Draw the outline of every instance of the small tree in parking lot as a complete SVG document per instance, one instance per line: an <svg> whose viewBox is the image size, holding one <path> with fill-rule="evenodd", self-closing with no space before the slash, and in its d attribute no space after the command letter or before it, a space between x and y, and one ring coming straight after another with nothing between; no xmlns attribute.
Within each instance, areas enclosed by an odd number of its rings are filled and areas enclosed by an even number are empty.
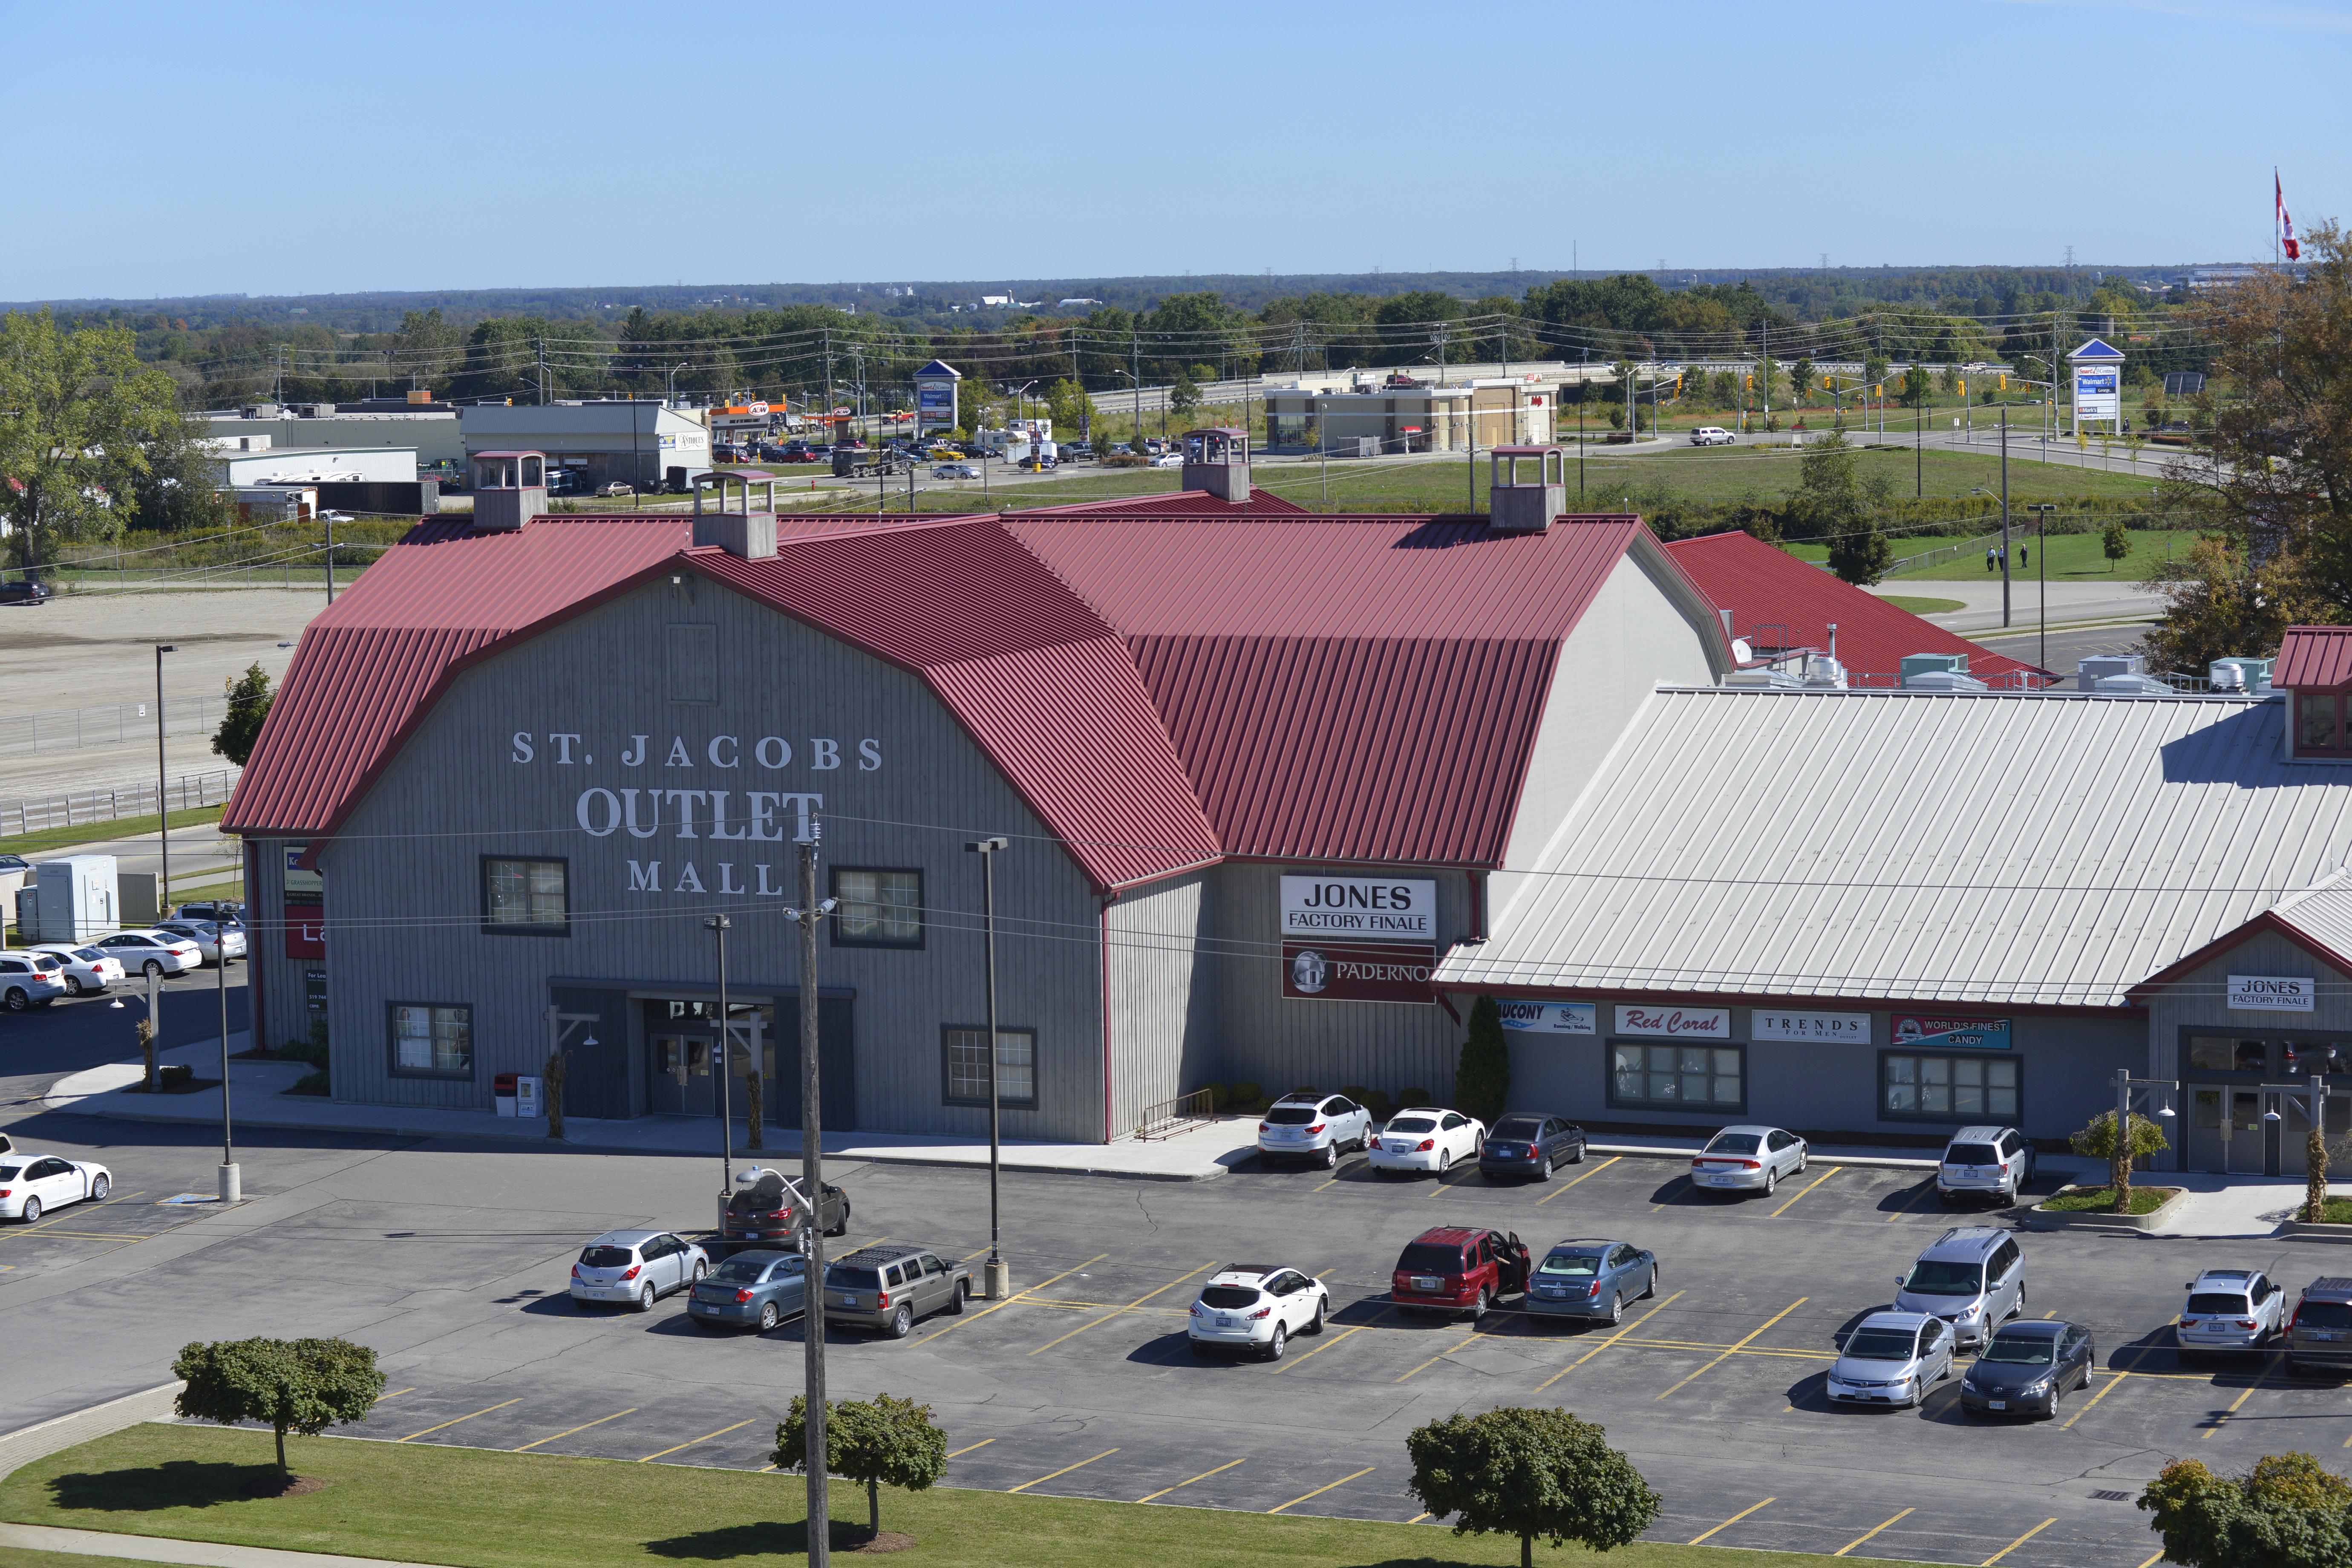
<svg viewBox="0 0 2352 1568"><path fill-rule="evenodd" d="M285 1444L287 1433L315 1436L330 1425L362 1420L383 1392L386 1378L376 1367L374 1350L339 1339L276 1340L259 1338L185 1345L172 1370L186 1385L176 1397L175 1411L181 1417L230 1424L249 1421L270 1424L275 1431L278 1469L289 1477Z"/></svg>
<svg viewBox="0 0 2352 1568"><path fill-rule="evenodd" d="M1480 996L1474 1005L1455 1075L1454 1098L1456 1107L1491 1128L1507 1107L1510 1085L1510 1058L1497 1005L1492 996Z"/></svg>
<svg viewBox="0 0 2352 1568"><path fill-rule="evenodd" d="M2166 1150L2170 1146L2161 1129L2152 1121L2135 1112L2130 1115L2126 1138L2117 1140L2115 1111L2108 1110L2093 1119L2084 1128L2070 1135L2069 1144L2077 1154L2109 1160L2115 1213L2128 1214L2131 1209L2131 1162Z"/></svg>
<svg viewBox="0 0 2352 1568"><path fill-rule="evenodd" d="M1542 1535L1556 1548L1571 1541L1600 1552L1632 1543L1656 1517L1663 1503L1625 1454L1607 1446L1604 1428L1559 1409L1504 1407L1475 1415L1459 1415L1422 1426L1410 1434L1406 1445L1414 1469L1408 1487L1433 1517L1454 1516L1454 1534L1499 1533L1519 1537L1521 1568L1532 1568L1532 1542Z"/></svg>
<svg viewBox="0 0 2352 1568"><path fill-rule="evenodd" d="M943 1475L947 1460L945 1434L935 1425L931 1407L879 1393L872 1401L827 1402L825 1415L826 1467L829 1472L866 1485L869 1495L869 1533L879 1536L878 1488L885 1483L914 1492L928 1489ZM799 1470L806 1461L806 1396L794 1395L785 1421L779 1423L773 1461L779 1470Z"/></svg>

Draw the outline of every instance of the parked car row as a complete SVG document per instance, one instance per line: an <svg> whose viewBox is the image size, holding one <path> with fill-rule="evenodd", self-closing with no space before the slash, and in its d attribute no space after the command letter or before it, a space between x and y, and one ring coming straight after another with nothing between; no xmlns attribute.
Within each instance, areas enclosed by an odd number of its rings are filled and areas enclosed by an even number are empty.
<svg viewBox="0 0 2352 1568"><path fill-rule="evenodd" d="M609 1232L588 1244L572 1268L569 1295L578 1306L623 1305L647 1313L661 1297L687 1291L689 1319L704 1328L768 1331L808 1310L807 1260L801 1253L767 1244L732 1251L713 1266L707 1249L671 1232L633 1229ZM940 1312L961 1315L971 1295L971 1270L926 1248L896 1243L863 1247L826 1265L821 1309L826 1320L903 1340L920 1319Z"/></svg>

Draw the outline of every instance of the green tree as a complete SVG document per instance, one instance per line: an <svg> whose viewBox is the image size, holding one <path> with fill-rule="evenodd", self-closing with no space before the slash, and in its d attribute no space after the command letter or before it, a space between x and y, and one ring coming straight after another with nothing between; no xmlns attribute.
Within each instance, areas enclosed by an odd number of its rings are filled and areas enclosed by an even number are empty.
<svg viewBox="0 0 2352 1568"><path fill-rule="evenodd" d="M934 1421L931 1407L880 1393L870 1402L826 1402L826 1467L829 1472L866 1486L869 1497L869 1531L879 1535L878 1489L884 1483L914 1492L928 1489L943 1475L947 1461L946 1436ZM794 1395L785 1420L778 1425L773 1461L779 1470L800 1470L806 1460L806 1396Z"/></svg>
<svg viewBox="0 0 2352 1568"><path fill-rule="evenodd" d="M1497 1004L1491 996L1480 996L1474 1005L1456 1071L1454 1098L1457 1108L1491 1127L1507 1107L1510 1084L1510 1057Z"/></svg>
<svg viewBox="0 0 2352 1568"><path fill-rule="evenodd" d="M226 684L227 710L212 743L212 750L242 769L251 755L273 700L270 677L257 661L250 665L241 677Z"/></svg>
<svg viewBox="0 0 2352 1568"><path fill-rule="evenodd" d="M1962 374L1960 367L1957 363L1948 363L1939 374L1939 384L1942 391L1948 395L1958 395L1961 390Z"/></svg>
<svg viewBox="0 0 2352 1568"><path fill-rule="evenodd" d="M62 542L116 539L139 510L141 483L149 476L194 474L208 491L211 474L189 457L197 437L179 410L172 376L137 360L132 332L112 326L60 331L49 311L0 313L0 515L9 523L16 563L29 568L53 559Z"/></svg>
<svg viewBox="0 0 2352 1568"><path fill-rule="evenodd" d="M1856 476L1854 447L1835 433L1829 440L1807 446L1801 462L1800 481L1784 511L1793 538L1826 541L1832 570L1844 581L1864 586L1880 582L1892 560L1891 546L1880 528L1876 500L1869 487Z"/></svg>
<svg viewBox="0 0 2352 1568"><path fill-rule="evenodd" d="M1866 388L1874 388L1884 383L1889 372L1889 362L1884 354L1873 350L1864 359L1863 379Z"/></svg>
<svg viewBox="0 0 2352 1568"><path fill-rule="evenodd" d="M173 1374L187 1384L176 1396L175 1412L184 1418L231 1424L250 1421L270 1424L276 1435L277 1462L281 1476L290 1476L284 1446L288 1431L314 1436L331 1424L356 1422L365 1417L387 1381L376 1366L374 1350L339 1339L255 1340L187 1343L173 1364Z"/></svg>
<svg viewBox="0 0 2352 1568"><path fill-rule="evenodd" d="M1178 373L1168 395L1171 407L1182 419L1189 420L1202 401L1199 388L1189 369Z"/></svg>
<svg viewBox="0 0 2352 1568"><path fill-rule="evenodd" d="M2196 1460L2178 1460L2166 1466L2137 1500L2163 1539L2165 1561L2189 1568L2352 1568L2352 1484L2326 1470L2309 1454L2291 1453L2263 1458L2243 1477L2223 1478Z"/></svg>
<svg viewBox="0 0 2352 1568"><path fill-rule="evenodd" d="M1922 365L1915 363L1906 370L1898 398L1905 405L1916 410L1925 408L1932 394L1933 386L1930 373Z"/></svg>
<svg viewBox="0 0 2352 1568"><path fill-rule="evenodd" d="M1055 383L1047 392L1047 406L1057 435L1067 432L1062 438L1075 438L1082 433L1090 432L1095 411L1092 401L1076 381L1065 378Z"/></svg>
<svg viewBox="0 0 2352 1568"><path fill-rule="evenodd" d="M2128 557L2133 547L2125 524L2120 519L2112 522L2102 531L2103 552L2110 563L2111 574L2117 563Z"/></svg>
<svg viewBox="0 0 2352 1568"><path fill-rule="evenodd" d="M2119 1142L2116 1134L2116 1113L2110 1110L2093 1119L2085 1127L2070 1135L2069 1142L2074 1152L2085 1157L2108 1159L2110 1166L2110 1183L2114 1196L2114 1213L2130 1213L2132 1161L2167 1150L2170 1146L2161 1129L2154 1121L2135 1112L2130 1115L2126 1140Z"/></svg>
<svg viewBox="0 0 2352 1568"><path fill-rule="evenodd" d="M1815 384L1818 370L1811 358L1802 358L1790 367L1789 375L1792 394L1791 405L1801 409Z"/></svg>
<svg viewBox="0 0 2352 1568"><path fill-rule="evenodd" d="M1604 1428L1561 1410L1506 1407L1474 1415L1459 1415L1417 1428L1406 1439L1414 1471L1408 1486L1433 1516L1454 1516L1455 1535L1497 1533L1519 1538L1521 1568L1532 1568L1532 1545L1541 1536L1557 1548L1571 1541L1601 1552L1634 1542L1661 1511L1662 1501L1624 1454L1607 1446Z"/></svg>

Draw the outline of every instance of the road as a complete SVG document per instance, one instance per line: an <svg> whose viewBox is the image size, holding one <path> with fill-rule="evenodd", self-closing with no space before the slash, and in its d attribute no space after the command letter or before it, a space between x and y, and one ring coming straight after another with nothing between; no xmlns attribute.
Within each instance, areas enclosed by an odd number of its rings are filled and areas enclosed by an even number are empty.
<svg viewBox="0 0 2352 1568"><path fill-rule="evenodd" d="M185 895L203 882L236 874L241 864L241 839L223 835L215 825L174 827L169 836L173 886ZM154 833L134 837L110 839L77 844L29 857L36 861L81 854L110 854L117 857L117 872L160 874L163 854Z"/></svg>

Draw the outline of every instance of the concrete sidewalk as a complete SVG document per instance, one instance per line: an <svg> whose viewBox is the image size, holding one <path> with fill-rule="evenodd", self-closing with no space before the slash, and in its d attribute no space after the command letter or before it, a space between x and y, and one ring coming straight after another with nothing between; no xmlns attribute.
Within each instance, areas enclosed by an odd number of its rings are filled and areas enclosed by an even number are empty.
<svg viewBox="0 0 2352 1568"><path fill-rule="evenodd" d="M395 1561L327 1553L314 1553L236 1544L55 1527L0 1522L0 1544L25 1550L151 1563L194 1565L197 1568L434 1568Z"/></svg>

